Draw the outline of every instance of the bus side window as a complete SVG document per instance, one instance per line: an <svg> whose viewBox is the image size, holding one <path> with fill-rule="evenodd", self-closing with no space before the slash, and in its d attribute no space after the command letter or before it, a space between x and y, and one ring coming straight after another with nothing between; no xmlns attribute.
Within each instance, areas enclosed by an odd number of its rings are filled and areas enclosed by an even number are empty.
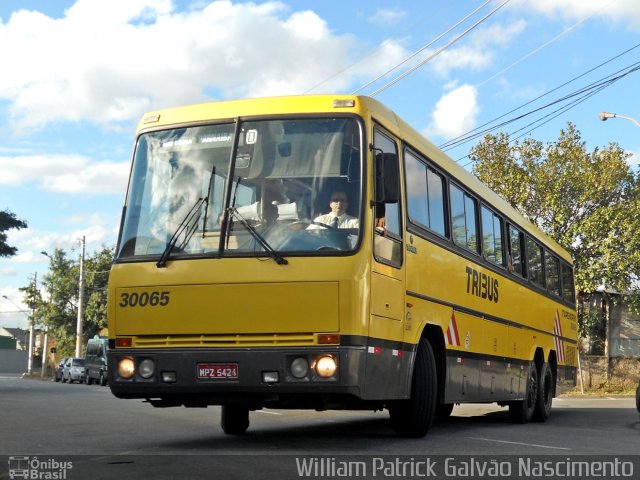
<svg viewBox="0 0 640 480"><path fill-rule="evenodd" d="M524 260L522 255L523 249L523 234L516 228L512 225L508 225L508 267L509 271L526 278L526 271L524 267Z"/></svg>
<svg viewBox="0 0 640 480"><path fill-rule="evenodd" d="M533 283L544 288L543 263L542 247L537 244L531 237L527 236L526 238L527 250L527 258L529 278Z"/></svg>
<svg viewBox="0 0 640 480"><path fill-rule="evenodd" d="M481 208L483 255L486 259L493 263L504 266L502 234L502 219L491 210L483 205Z"/></svg>
<svg viewBox="0 0 640 480"><path fill-rule="evenodd" d="M446 231L444 197L444 179L440 174L430 168L411 152L405 150L405 160L408 216L412 223L427 228L443 237L446 237Z"/></svg>
<svg viewBox="0 0 640 480"><path fill-rule="evenodd" d="M477 216L477 204L474 198L469 195L451 183L450 188L450 193L452 225L452 236L455 244L473 252L478 253L478 228L476 220Z"/></svg>
<svg viewBox="0 0 640 480"><path fill-rule="evenodd" d="M572 304L575 304L575 293L574 286L573 271L571 267L562 261L561 266L562 295L564 300Z"/></svg>
<svg viewBox="0 0 640 480"><path fill-rule="evenodd" d="M559 259L551 254L550 252L545 250L544 254L545 262L545 274L547 289L553 294L560 297L560 268Z"/></svg>

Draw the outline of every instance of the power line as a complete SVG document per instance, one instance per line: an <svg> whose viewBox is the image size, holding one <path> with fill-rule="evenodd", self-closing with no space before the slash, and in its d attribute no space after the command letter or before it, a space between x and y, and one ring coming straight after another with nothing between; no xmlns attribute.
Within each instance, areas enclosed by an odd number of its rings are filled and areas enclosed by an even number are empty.
<svg viewBox="0 0 640 480"><path fill-rule="evenodd" d="M342 74L368 58L383 48L387 44L391 43L391 39L387 39L378 46L367 53L346 67L336 72L310 88L303 93L307 94L311 92L320 86L326 83ZM422 18L420 18L415 21L411 23L407 26L405 26L408 30L412 29L417 25L422 22ZM432 12L432 17L444 10L444 6Z"/></svg>
<svg viewBox="0 0 640 480"><path fill-rule="evenodd" d="M445 151L465 143L474 139L491 130L490 128L482 131L478 134L473 134L496 121L501 119L517 111L558 90L608 64L639 47L640 47L640 42L632 47L609 59L590 69L566 82L513 109L501 115L490 120L479 126L438 146ZM502 126L502 124L497 127Z"/></svg>
<svg viewBox="0 0 640 480"><path fill-rule="evenodd" d="M375 97L380 93L394 85L430 61L452 45L454 44L480 25L511 1L512 0L505 0L498 6L473 25L428 57L413 67L404 72L394 79L386 84L382 87L371 94L370 97Z"/></svg>
<svg viewBox="0 0 640 480"><path fill-rule="evenodd" d="M640 62L637 62L600 80L545 105L517 117L515 117L496 126L479 133L475 137L480 136L485 133L507 125L556 104L572 99L572 101L509 134L510 138L513 134L526 130L526 132L515 138L510 139L508 143L512 143L523 136L529 134L534 130L554 119L608 87L625 77L640 70ZM467 155L457 160L459 162L471 155ZM473 160L462 166L466 167L474 162ZM528 128L536 124L534 128L530 129Z"/></svg>
<svg viewBox="0 0 640 480"><path fill-rule="evenodd" d="M609 7L613 3L618 0L611 0L610 2L572 25L554 37L523 56L511 64L477 85L479 87L489 82L512 68L545 48L590 19L603 10Z"/></svg>
<svg viewBox="0 0 640 480"><path fill-rule="evenodd" d="M385 77L398 68L417 56L418 55L431 46L474 15L485 6L494 0L486 0L486 1L444 32L419 49L399 63L379 76L360 87L352 93L355 94L377 82L379 80Z"/></svg>
<svg viewBox="0 0 640 480"><path fill-rule="evenodd" d="M439 147L446 151L480 137L490 132L498 129L557 104L567 101L577 96L584 95L588 95L592 92L598 93L601 89L600 87L606 88L617 81L639 70L640 70L640 61L635 63L617 71L599 80L550 102L542 106L487 128L481 130L475 129L473 133L468 134L456 141ZM554 113L554 112L547 114L544 118ZM505 114L497 118L504 118ZM488 122L486 125L493 122Z"/></svg>

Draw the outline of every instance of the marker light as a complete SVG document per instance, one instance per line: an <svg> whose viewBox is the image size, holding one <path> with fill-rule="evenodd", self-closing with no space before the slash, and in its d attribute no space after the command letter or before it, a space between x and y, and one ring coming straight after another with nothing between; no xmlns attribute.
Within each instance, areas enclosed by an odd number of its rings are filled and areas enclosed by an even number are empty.
<svg viewBox="0 0 640 480"><path fill-rule="evenodd" d="M119 348L124 348L131 347L132 345L132 338L128 337L121 337L116 339L116 347Z"/></svg>
<svg viewBox="0 0 640 480"><path fill-rule="evenodd" d="M320 334L317 336L317 340L318 344L322 345L333 344L339 344L340 342L340 335L338 334Z"/></svg>
<svg viewBox="0 0 640 480"><path fill-rule="evenodd" d="M353 99L334 99L333 102L333 107L336 108L353 108L355 105L355 100Z"/></svg>
<svg viewBox="0 0 640 480"><path fill-rule="evenodd" d="M129 357L122 357L118 362L118 373L120 377L127 379L132 378L135 372L135 367L133 358Z"/></svg>
<svg viewBox="0 0 640 480"><path fill-rule="evenodd" d="M332 356L328 355L323 355L315 359L313 367L317 375L323 378L327 378L332 377L335 373L337 369L337 365L336 361Z"/></svg>

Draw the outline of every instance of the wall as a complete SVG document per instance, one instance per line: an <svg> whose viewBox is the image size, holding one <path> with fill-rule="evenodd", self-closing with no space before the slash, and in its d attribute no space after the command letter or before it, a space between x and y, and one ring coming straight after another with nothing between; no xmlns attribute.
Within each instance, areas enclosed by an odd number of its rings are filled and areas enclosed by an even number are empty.
<svg viewBox="0 0 640 480"><path fill-rule="evenodd" d="M640 381L640 359L634 358L612 358L608 363L606 357L580 355L582 373L582 377L585 391L592 390L603 389L612 392L633 389L635 389ZM578 379L577 388L580 389L580 379Z"/></svg>
<svg viewBox="0 0 640 480"><path fill-rule="evenodd" d="M0 349L0 373L24 373L27 371L28 361L28 352L21 350L10 350Z"/></svg>

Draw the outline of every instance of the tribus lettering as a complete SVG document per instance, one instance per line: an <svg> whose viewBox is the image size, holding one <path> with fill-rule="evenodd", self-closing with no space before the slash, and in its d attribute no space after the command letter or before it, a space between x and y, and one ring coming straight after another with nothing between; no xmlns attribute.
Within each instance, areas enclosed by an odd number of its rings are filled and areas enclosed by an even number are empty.
<svg viewBox="0 0 640 480"><path fill-rule="evenodd" d="M467 266L466 268L467 278L467 293L471 294L484 299L497 303L499 298L498 287L498 280L486 274Z"/></svg>

